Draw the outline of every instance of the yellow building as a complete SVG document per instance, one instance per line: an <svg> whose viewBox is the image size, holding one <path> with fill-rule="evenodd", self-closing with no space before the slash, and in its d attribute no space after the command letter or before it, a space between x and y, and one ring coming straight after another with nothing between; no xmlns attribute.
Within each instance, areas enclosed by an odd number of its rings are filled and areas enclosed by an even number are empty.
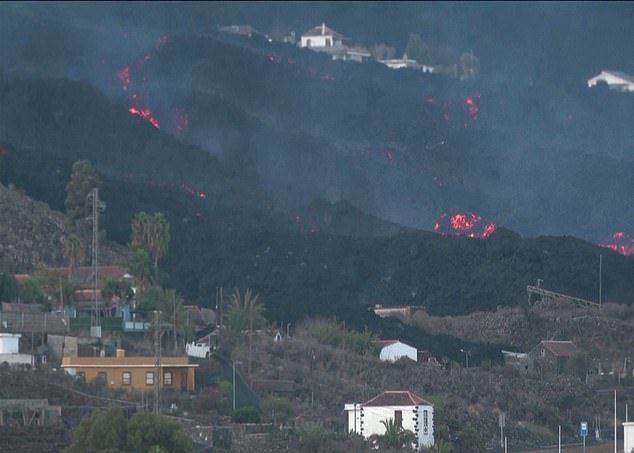
<svg viewBox="0 0 634 453"><path fill-rule="evenodd" d="M143 391L149 391L153 389L157 380L155 362L155 357L127 357L124 349L117 349L116 357L63 357L61 366L68 373L79 377L90 383L100 378L108 387L119 388L125 388ZM179 390L191 392L195 390L195 369L198 365L189 362L188 356L179 356L175 357L163 356L161 359L159 384L161 388Z"/></svg>

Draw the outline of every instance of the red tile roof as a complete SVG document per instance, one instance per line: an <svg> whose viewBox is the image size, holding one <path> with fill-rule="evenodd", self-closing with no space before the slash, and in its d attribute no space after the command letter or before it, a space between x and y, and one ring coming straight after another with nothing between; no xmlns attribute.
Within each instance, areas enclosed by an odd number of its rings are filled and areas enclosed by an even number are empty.
<svg viewBox="0 0 634 453"><path fill-rule="evenodd" d="M99 284L100 286L104 284L106 280L110 279L117 280L122 280L127 273L128 275L128 269L124 268L124 267L112 265L113 266L99 266L98 270ZM73 278L80 286L87 287L91 287L93 273L92 266L81 266L74 269L73 274ZM67 278L69 273L69 267L50 267L47 271L52 277L62 277Z"/></svg>
<svg viewBox="0 0 634 453"><path fill-rule="evenodd" d="M382 406L402 406L425 405L433 405L431 403L410 391L394 390L388 390L376 396L362 405L365 406L373 407Z"/></svg>
<svg viewBox="0 0 634 453"><path fill-rule="evenodd" d="M540 344L554 355L558 357L569 357L575 354L578 350L575 344L571 341L549 341L543 340Z"/></svg>
<svg viewBox="0 0 634 453"><path fill-rule="evenodd" d="M1 307L2 305L2 311L7 313L11 312L12 313L40 313L44 311L44 307L40 304L18 303L12 303L2 302Z"/></svg>

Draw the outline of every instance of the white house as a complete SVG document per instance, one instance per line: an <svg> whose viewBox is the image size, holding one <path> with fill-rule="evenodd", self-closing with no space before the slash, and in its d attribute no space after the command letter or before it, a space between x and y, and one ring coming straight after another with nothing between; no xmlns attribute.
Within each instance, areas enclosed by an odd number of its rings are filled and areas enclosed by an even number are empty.
<svg viewBox="0 0 634 453"><path fill-rule="evenodd" d="M634 92L634 76L618 71L604 70L601 73L591 78L587 81L588 87L593 87L600 83L605 83L610 89L625 92Z"/></svg>
<svg viewBox="0 0 634 453"><path fill-rule="evenodd" d="M392 69L411 68L418 69L421 67L416 60L409 59L406 53L404 53L402 58L396 59L378 60L379 62L384 64ZM433 71L427 71L432 73Z"/></svg>
<svg viewBox="0 0 634 453"><path fill-rule="evenodd" d="M211 337L212 336L208 335L195 341L186 344L186 354L191 357L202 358L208 358L212 351L212 344Z"/></svg>
<svg viewBox="0 0 634 453"><path fill-rule="evenodd" d="M320 48L328 48L332 47L343 46L345 38L343 35L331 29L322 22L322 25L314 27L306 32L301 36L300 47L305 48L310 48L316 50Z"/></svg>
<svg viewBox="0 0 634 453"><path fill-rule="evenodd" d="M418 353L417 349L398 340L381 340L379 343L381 347L379 357L381 361L385 361L394 362L405 357L417 362L418 358Z"/></svg>
<svg viewBox="0 0 634 453"><path fill-rule="evenodd" d="M384 435L385 427L382 422L392 419L399 426L414 433L416 437L415 448L428 447L434 446L433 404L410 391L386 391L364 403L345 404L344 408L347 414L348 431L357 433L367 439L374 435Z"/></svg>
<svg viewBox="0 0 634 453"><path fill-rule="evenodd" d="M340 46L327 50L323 50L331 54L333 60L354 61L360 63L368 61L371 57L371 53L365 48L360 46L354 46L350 47L346 46Z"/></svg>
<svg viewBox="0 0 634 453"><path fill-rule="evenodd" d="M624 432L624 453L630 453L634 452L634 422L623 422Z"/></svg>
<svg viewBox="0 0 634 453"><path fill-rule="evenodd" d="M32 355L19 353L19 340L22 334L4 333L0 333L0 364L7 362L10 365L33 365L34 363Z"/></svg>

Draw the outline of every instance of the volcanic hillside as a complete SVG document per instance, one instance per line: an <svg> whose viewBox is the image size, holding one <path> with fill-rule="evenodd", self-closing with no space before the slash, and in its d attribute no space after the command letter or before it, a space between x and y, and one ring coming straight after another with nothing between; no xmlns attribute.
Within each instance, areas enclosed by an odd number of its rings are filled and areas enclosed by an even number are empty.
<svg viewBox="0 0 634 453"><path fill-rule="evenodd" d="M90 252L90 227L76 225L63 214L59 212L51 210L45 203L36 201L30 198L16 188L6 188L0 183L0 266L4 272L30 272L39 264L43 264L63 266L68 264L63 257L63 243L70 234L79 235L82 240L88 256ZM126 263L127 255L125 248L118 244L107 241L102 241L100 252L102 264Z"/></svg>
<svg viewBox="0 0 634 453"><path fill-rule="evenodd" d="M586 90L581 78L576 85L507 83L485 78L470 82L408 71L393 71L381 65L332 62L325 56L286 45L219 35L189 36L161 34L143 43L143 52L128 51L111 60L80 47L75 50L91 57L79 65L88 81L72 81L62 68L78 68L64 51L52 73L60 78L48 79L46 66L14 66L0 82L0 179L61 210L71 165L77 159L90 159L104 179L103 197L108 205L103 220L109 236L122 243L129 241L129 220L136 210L165 211L172 227L172 244L164 265L173 285L194 301L207 304L216 287L251 286L261 292L271 319L296 319L312 313L354 319L371 303L424 305L434 314L452 314L523 303L525 285L543 277L547 287L591 299L596 298L596 262L604 254L604 299L629 304L634 287L633 260L569 236L525 239L503 228L510 227L526 234L572 232L601 243L611 238L615 229L630 234L634 213L634 164L625 157L633 142L634 129L626 126L634 105L633 98L601 90ZM16 63L28 48L16 39L7 51ZM398 226L400 224L476 238L446 236ZM33 46L43 37L27 29Z"/></svg>

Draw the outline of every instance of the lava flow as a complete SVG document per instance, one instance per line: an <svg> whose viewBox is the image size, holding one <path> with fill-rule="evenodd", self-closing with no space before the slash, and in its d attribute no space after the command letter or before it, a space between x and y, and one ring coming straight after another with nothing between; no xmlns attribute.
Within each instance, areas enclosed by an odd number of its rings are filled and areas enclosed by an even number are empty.
<svg viewBox="0 0 634 453"><path fill-rule="evenodd" d="M495 230L496 224L483 218L476 213L468 211L456 212L449 214L443 212L435 223L433 228L434 232L445 235L449 234L453 235L484 239L490 236Z"/></svg>
<svg viewBox="0 0 634 453"><path fill-rule="evenodd" d="M132 71L130 65L126 65L116 72L116 77L124 91L128 93L129 106L128 111L130 114L138 116L149 122L153 126L158 129L160 128L160 122L156 117L149 106L140 104L141 95L139 91L132 91L133 83ZM142 68L145 63L151 59L152 53L145 55L143 59L137 62L132 66L137 73ZM167 42L167 36L164 36L159 39L156 49L158 49Z"/></svg>
<svg viewBox="0 0 634 453"><path fill-rule="evenodd" d="M470 116L473 120L477 119L480 109L478 102L480 95L479 93L473 93L475 94L469 95L465 98L464 103L467 109Z"/></svg>
<svg viewBox="0 0 634 453"><path fill-rule="evenodd" d="M134 115L136 115L151 123L154 127L158 129L160 128L160 124L159 120L154 117L150 108L146 106L147 107L140 107L134 104L128 108L128 112Z"/></svg>
<svg viewBox="0 0 634 453"><path fill-rule="evenodd" d="M622 231L615 231L612 235L611 239L607 242L600 245L607 248L608 248L620 254L625 255L629 255L634 254L634 238L627 234Z"/></svg>

